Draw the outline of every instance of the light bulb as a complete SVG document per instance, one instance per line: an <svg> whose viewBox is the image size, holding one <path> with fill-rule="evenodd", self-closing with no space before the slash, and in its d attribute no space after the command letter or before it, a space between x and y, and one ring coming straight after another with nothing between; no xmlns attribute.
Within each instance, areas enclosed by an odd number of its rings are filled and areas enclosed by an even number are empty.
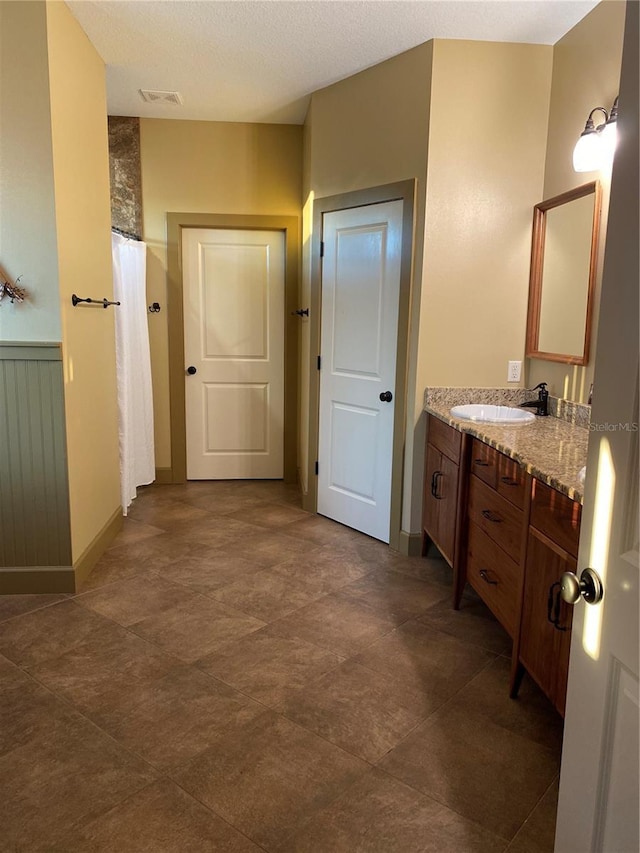
<svg viewBox="0 0 640 853"><path fill-rule="evenodd" d="M604 127L599 133L604 158L608 163L612 160L615 152L617 141L617 122L614 120L609 120Z"/></svg>
<svg viewBox="0 0 640 853"><path fill-rule="evenodd" d="M576 172L588 172L595 171L601 168L604 158L604 154L601 133L595 131L591 131L582 134L578 140L574 149L573 156L573 167Z"/></svg>

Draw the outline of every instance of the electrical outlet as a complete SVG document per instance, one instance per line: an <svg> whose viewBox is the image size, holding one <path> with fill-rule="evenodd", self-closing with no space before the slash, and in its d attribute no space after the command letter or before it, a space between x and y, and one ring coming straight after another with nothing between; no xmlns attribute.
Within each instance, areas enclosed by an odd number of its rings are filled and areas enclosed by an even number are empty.
<svg viewBox="0 0 640 853"><path fill-rule="evenodd" d="M508 361L508 373L507 382L519 382L521 378L521 373L522 361Z"/></svg>

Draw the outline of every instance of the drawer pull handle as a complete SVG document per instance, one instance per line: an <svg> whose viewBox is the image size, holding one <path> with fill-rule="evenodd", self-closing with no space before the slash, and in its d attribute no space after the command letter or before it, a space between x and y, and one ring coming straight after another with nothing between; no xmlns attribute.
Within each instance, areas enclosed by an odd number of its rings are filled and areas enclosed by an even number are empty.
<svg viewBox="0 0 640 853"><path fill-rule="evenodd" d="M495 513L487 509L483 509L481 515L489 521L495 523L502 523L502 518Z"/></svg>
<svg viewBox="0 0 640 853"><path fill-rule="evenodd" d="M548 595L547 610L547 617L549 622L559 631L568 631L567 627L560 624L561 597L562 585L558 580L550 586Z"/></svg>
<svg viewBox="0 0 640 853"><path fill-rule="evenodd" d="M442 494L438 492L439 480L444 474L440 471L436 471L434 474L432 488L432 493L435 499L440 500L443 498Z"/></svg>
<svg viewBox="0 0 640 853"><path fill-rule="evenodd" d="M484 570L480 570L479 574L482 579L488 584L493 585L498 585L499 582L496 580L491 580L488 576L487 572L483 569Z"/></svg>
<svg viewBox="0 0 640 853"><path fill-rule="evenodd" d="M503 483L509 486L518 486L519 484L517 480L504 475L501 479Z"/></svg>
<svg viewBox="0 0 640 853"><path fill-rule="evenodd" d="M489 463L481 459L475 459L473 463L481 467L489 467Z"/></svg>

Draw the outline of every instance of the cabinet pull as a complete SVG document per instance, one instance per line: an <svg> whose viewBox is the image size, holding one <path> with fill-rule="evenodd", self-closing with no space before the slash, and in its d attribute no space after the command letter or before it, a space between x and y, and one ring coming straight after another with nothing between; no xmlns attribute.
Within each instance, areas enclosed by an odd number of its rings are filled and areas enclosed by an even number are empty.
<svg viewBox="0 0 640 853"><path fill-rule="evenodd" d="M517 480L509 477L507 476L503 476L502 478L501 476L501 480L505 485L512 486L518 486L519 484Z"/></svg>
<svg viewBox="0 0 640 853"><path fill-rule="evenodd" d="M556 581L550 586L548 595L547 610L547 617L549 622L559 631L568 631L567 627L560 625L561 591L561 581Z"/></svg>
<svg viewBox="0 0 640 853"><path fill-rule="evenodd" d="M488 576L486 570L482 569L479 573L480 577L488 584L493 585L498 585L498 581L496 580L491 580Z"/></svg>
<svg viewBox="0 0 640 853"><path fill-rule="evenodd" d="M438 493L438 488L439 480L443 475L441 471L435 471L433 481L433 486L432 493L435 499L441 500L443 496Z"/></svg>
<svg viewBox="0 0 640 853"><path fill-rule="evenodd" d="M488 509L483 509L481 515L489 521L495 523L502 523L502 518L495 513Z"/></svg>
<svg viewBox="0 0 640 853"><path fill-rule="evenodd" d="M489 467L489 463L485 461L482 459L474 459L474 464L479 466L482 467Z"/></svg>

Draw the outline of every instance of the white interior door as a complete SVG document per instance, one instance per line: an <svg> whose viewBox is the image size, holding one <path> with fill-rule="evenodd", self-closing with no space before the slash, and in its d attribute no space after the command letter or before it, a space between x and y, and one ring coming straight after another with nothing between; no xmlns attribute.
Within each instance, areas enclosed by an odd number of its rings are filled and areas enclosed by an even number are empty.
<svg viewBox="0 0 640 853"><path fill-rule="evenodd" d="M402 225L402 201L394 201L324 214L323 240L320 405L318 476L318 512L385 542L389 540L393 430ZM391 395L389 402L381 400L380 393Z"/></svg>
<svg viewBox="0 0 640 853"><path fill-rule="evenodd" d="M285 232L207 229L183 229L182 246L184 314L187 457L187 479L242 479L281 478L283 474L284 386L284 296Z"/></svg>
<svg viewBox="0 0 640 853"><path fill-rule="evenodd" d="M556 853L637 853L640 848L639 821L639 603L638 404L638 176L638 3L628 3L620 98L619 143L613 171L594 381L594 397L578 571L589 565L599 573L604 583L604 599L597 605L575 604L556 838ZM636 19L630 33L630 14Z"/></svg>

